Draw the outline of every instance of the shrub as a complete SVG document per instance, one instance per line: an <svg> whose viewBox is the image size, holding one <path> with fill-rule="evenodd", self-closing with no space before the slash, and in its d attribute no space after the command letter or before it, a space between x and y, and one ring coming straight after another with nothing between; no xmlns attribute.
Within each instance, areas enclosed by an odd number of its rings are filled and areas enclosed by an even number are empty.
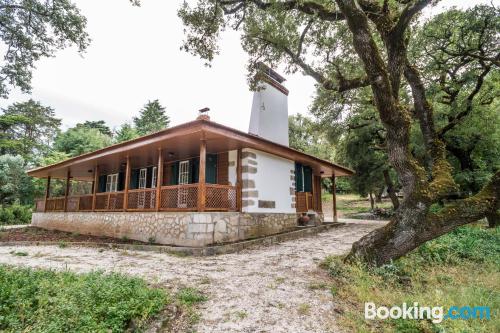
<svg viewBox="0 0 500 333"><path fill-rule="evenodd" d="M27 206L15 204L11 206L4 206L0 207L0 225L30 224L31 220L32 211L31 206Z"/></svg>
<svg viewBox="0 0 500 333"><path fill-rule="evenodd" d="M180 289L176 296L180 303L187 305L191 305L196 303L203 302L207 300L207 298L197 290L193 288L184 288Z"/></svg>
<svg viewBox="0 0 500 333"><path fill-rule="evenodd" d="M69 272L60 272L0 266L0 332L17 332L124 332L132 321L136 327L141 327L153 316L161 311L169 301L169 297L163 290L149 288L143 280L118 274L105 274L101 272L94 272L86 274L76 274Z"/></svg>

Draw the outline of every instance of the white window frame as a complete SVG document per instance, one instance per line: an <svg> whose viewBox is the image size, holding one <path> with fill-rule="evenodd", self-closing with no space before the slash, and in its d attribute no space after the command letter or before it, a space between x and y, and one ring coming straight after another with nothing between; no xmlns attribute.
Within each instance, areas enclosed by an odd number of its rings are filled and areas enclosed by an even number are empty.
<svg viewBox="0 0 500 333"><path fill-rule="evenodd" d="M144 189L146 188L147 180L147 168L141 168L139 171L138 189Z"/></svg>
<svg viewBox="0 0 500 333"><path fill-rule="evenodd" d="M115 173L113 174L109 174L107 175L106 186L106 192L117 192L118 178L119 173Z"/></svg>
<svg viewBox="0 0 500 333"><path fill-rule="evenodd" d="M180 161L179 164L179 169L178 184L180 185L184 185L189 183L189 168L190 164L189 160L184 160L186 161ZM178 193L178 198L177 207L180 208L186 208L187 206L188 194L188 189L186 188L179 188Z"/></svg>
<svg viewBox="0 0 500 333"><path fill-rule="evenodd" d="M156 188L157 186L157 172L158 168L156 166L152 168L152 175L151 184L151 188Z"/></svg>
<svg viewBox="0 0 500 333"><path fill-rule="evenodd" d="M190 161L188 160L184 160L186 161L180 161L179 164L179 175L178 184L180 185L189 183L189 173Z"/></svg>

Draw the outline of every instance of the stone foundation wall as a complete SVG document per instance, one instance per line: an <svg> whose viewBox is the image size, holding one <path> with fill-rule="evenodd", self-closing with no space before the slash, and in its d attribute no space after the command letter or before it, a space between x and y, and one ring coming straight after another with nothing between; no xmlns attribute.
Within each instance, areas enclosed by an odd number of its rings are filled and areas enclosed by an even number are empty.
<svg viewBox="0 0 500 333"><path fill-rule="evenodd" d="M48 212L46 213L33 213L32 225L38 227L98 236L107 236L117 238L125 238L168 245L187 246L203 246L225 242L231 242L269 235L291 230L297 226L297 214L271 213L209 212L211 213L178 212Z"/></svg>

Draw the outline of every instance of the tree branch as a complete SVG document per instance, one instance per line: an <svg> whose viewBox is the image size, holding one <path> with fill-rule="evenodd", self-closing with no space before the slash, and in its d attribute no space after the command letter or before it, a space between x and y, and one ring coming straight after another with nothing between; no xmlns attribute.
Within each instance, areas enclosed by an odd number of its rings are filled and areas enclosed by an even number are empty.
<svg viewBox="0 0 500 333"><path fill-rule="evenodd" d="M297 50L296 56L297 58L301 56L302 51L303 43L308 32L311 26L312 26L313 20L311 20L313 19L309 20L300 37Z"/></svg>
<svg viewBox="0 0 500 333"><path fill-rule="evenodd" d="M293 63L300 67L304 72L306 74L310 76L318 82L324 89L332 91L342 92L357 88L369 86L370 84L367 77L358 78L352 79L340 78L338 83L326 77L321 73L308 64L300 57L288 47L280 45L269 39L261 36L252 36L269 44L278 49L282 50L285 54L289 56Z"/></svg>
<svg viewBox="0 0 500 333"><path fill-rule="evenodd" d="M390 34L397 38L403 35L406 29L413 18L413 17L429 4L433 0L418 0L408 3L407 5L403 10L396 24L392 29Z"/></svg>
<svg viewBox="0 0 500 333"><path fill-rule="evenodd" d="M486 66L482 73L477 77L476 85L473 90L468 96L466 100L466 106L464 110L460 112L454 117L450 119L449 123L438 131L438 137L443 138L446 133L455 127L468 115L469 115L473 108L473 100L480 90L484 82L484 79L491 69L491 66Z"/></svg>
<svg viewBox="0 0 500 333"><path fill-rule="evenodd" d="M309 15L313 15L323 20L332 22L344 20L345 18L341 12L329 10L328 8L318 3L312 1L308 1L292 0L280 2L265 2L261 0L220 0L218 1L222 6L231 5L235 5L247 2L252 3L261 10L265 10L273 6L282 10L296 10Z"/></svg>

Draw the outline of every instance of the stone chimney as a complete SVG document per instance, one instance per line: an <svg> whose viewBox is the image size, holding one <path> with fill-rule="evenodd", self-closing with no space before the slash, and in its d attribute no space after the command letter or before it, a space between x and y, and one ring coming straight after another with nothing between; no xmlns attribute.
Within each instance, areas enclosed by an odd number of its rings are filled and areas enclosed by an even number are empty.
<svg viewBox="0 0 500 333"><path fill-rule="evenodd" d="M258 84L261 89L254 92L251 113L249 129L249 133L280 144L287 146L289 145L288 121L288 106L287 97L289 92L282 84L285 80L283 77L261 62L259 65L260 69L259 73L257 74Z"/></svg>
<svg viewBox="0 0 500 333"><path fill-rule="evenodd" d="M199 110L199 113L196 119L199 120L204 120L209 121L210 119L210 115L209 117L208 112L211 110L207 107L204 108Z"/></svg>

